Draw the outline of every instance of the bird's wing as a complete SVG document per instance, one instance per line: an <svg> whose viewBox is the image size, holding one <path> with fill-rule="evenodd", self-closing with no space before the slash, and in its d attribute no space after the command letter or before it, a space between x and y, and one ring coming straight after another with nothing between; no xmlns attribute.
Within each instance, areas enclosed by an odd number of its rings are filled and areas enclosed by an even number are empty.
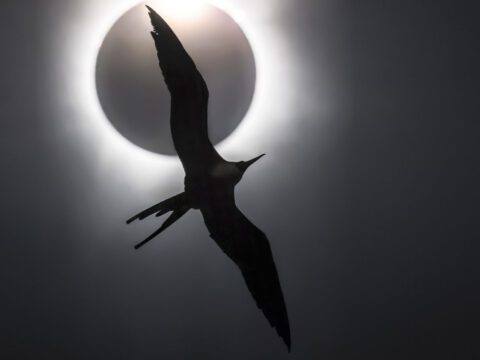
<svg viewBox="0 0 480 360"><path fill-rule="evenodd" d="M153 30L151 34L154 40L160 67L171 96L171 128L174 145L186 171L191 173L205 168L208 162L217 161L221 158L214 148L208 137L208 122L207 118L208 100L209 95L207 85L192 60L171 28L153 9L147 6Z"/></svg>
<svg viewBox="0 0 480 360"><path fill-rule="evenodd" d="M236 206L232 195L230 204L218 203L201 209L206 225L210 233L210 236L240 269L245 280L247 286L258 306L263 312L270 324L274 328L290 350L290 331L287 311L276 268L268 240L265 234L246 218Z"/></svg>

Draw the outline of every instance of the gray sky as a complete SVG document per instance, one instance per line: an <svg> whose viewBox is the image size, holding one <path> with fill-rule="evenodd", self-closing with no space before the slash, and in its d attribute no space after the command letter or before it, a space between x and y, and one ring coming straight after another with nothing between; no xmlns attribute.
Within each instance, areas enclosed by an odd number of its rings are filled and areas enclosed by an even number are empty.
<svg viewBox="0 0 480 360"><path fill-rule="evenodd" d="M60 75L52 65L62 50L53 33L74 18L82 2L52 0L23 2L6 1L1 4L2 78L1 98L2 236L0 243L0 357L7 359L43 358L54 359L379 359L476 358L478 331L473 329L478 275L475 215L477 192L474 174L478 111L478 80L474 9L464 5L411 2L389 5L381 1L281 1L272 26L282 28L289 51L295 54L297 82L281 84L297 95L297 107L280 120L292 123L291 132L265 135L266 157L247 173L236 192L238 205L270 238L289 313L292 333L292 354L288 353L251 298L239 272L209 238L199 212L192 212L139 252L132 247L157 225L155 220L126 227L124 220L140 209L182 189L183 176L176 170L164 177L158 169L158 184L141 189L108 166L101 172L94 131L81 132L83 119L73 103L61 101L54 90L60 81L74 81L71 74ZM256 144L252 156L263 146Z"/></svg>

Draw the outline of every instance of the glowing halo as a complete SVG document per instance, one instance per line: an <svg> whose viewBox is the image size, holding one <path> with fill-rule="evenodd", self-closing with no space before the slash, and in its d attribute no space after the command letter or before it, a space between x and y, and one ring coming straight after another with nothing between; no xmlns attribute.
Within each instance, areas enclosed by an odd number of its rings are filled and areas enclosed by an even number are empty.
<svg viewBox="0 0 480 360"><path fill-rule="evenodd" d="M137 0L108 0L100 2L96 0L86 0L75 4L78 8L72 18L62 24L62 30L56 33L56 43L61 44L62 54L54 63L56 67L52 70L57 74L57 96L62 102L62 118L71 117L74 111L77 121L74 133L80 140L92 147L97 159L97 168L99 175L110 174L121 177L132 187L153 188L160 178L179 177L184 175L178 158L153 153L134 145L117 132L103 112L96 93L95 78L96 58L104 37L118 18L131 8L142 3ZM250 108L244 119L231 135L221 142L217 147L220 153L228 159L237 160L250 157L260 153L269 153L271 148L282 143L281 135L289 132L288 126L293 112L295 99L292 88L296 88L293 53L285 43L280 28L271 25L271 18L276 1L264 0L260 6L257 2L245 0L241 1L212 0L208 2L226 12L240 25L251 45L255 58L257 69L256 88ZM166 4L170 6L170 11L191 15L198 9L202 2L198 0L154 0L147 3L154 8L165 8ZM72 133L71 124L62 123L64 137L66 132Z"/></svg>

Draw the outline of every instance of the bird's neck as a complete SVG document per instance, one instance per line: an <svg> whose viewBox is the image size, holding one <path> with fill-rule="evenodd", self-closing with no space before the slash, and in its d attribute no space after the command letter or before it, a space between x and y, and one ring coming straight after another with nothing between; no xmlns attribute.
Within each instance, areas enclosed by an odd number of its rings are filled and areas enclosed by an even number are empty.
<svg viewBox="0 0 480 360"><path fill-rule="evenodd" d="M214 165L210 171L210 175L214 181L231 181L235 183L239 181L241 177L241 173L237 166L232 162L226 162L226 161Z"/></svg>

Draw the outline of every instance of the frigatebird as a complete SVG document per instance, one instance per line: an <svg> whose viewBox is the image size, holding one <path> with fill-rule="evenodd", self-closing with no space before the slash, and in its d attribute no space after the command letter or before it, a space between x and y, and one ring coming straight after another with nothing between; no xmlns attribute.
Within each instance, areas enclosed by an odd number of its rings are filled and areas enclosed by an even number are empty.
<svg viewBox="0 0 480 360"><path fill-rule="evenodd" d="M184 191L145 210L127 220L127 225L136 219L141 220L153 214L160 216L172 212L159 229L135 246L136 250L158 235L191 209L200 209L210 236L230 259L238 266L257 305L263 312L272 327L274 327L290 351L291 341L287 311L269 242L265 234L252 223L237 207L235 203L234 189L247 169L265 154L258 156L248 161L233 162L227 161L218 154L208 137L207 112L209 93L206 83L190 57L173 31L161 16L147 5L153 30L151 34L154 41L161 70L171 96L171 108L170 125L175 149L185 170Z"/></svg>

